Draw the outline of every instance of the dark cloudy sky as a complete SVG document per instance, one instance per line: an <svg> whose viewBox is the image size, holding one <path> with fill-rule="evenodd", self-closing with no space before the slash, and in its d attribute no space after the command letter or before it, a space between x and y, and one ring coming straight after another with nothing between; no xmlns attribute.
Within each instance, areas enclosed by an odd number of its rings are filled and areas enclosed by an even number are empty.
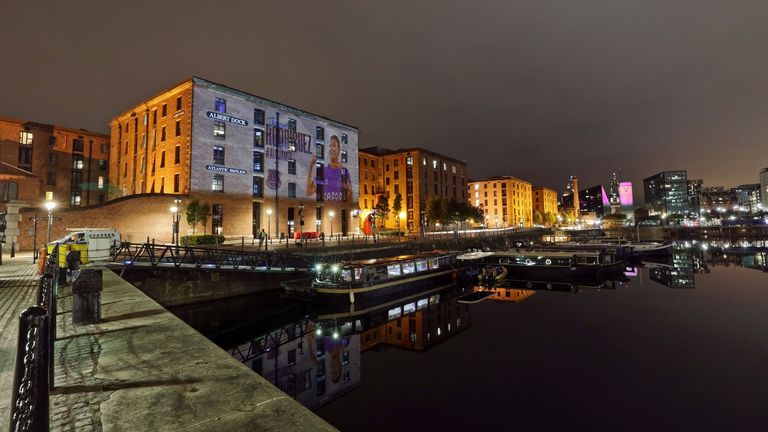
<svg viewBox="0 0 768 432"><path fill-rule="evenodd" d="M360 146L421 146L468 161L471 176L512 175L561 190L570 174L579 175L583 187L607 181L612 170L621 168L624 178L635 182L636 195L642 178L664 169L687 169L691 178L703 178L709 186L758 182L758 169L768 166L768 3L764 0L602 0L280 1L111 1L107 0L47 1L1 0L0 5L0 48L4 58L0 74L0 115L107 132L108 119L137 102L194 74L360 127Z"/></svg>

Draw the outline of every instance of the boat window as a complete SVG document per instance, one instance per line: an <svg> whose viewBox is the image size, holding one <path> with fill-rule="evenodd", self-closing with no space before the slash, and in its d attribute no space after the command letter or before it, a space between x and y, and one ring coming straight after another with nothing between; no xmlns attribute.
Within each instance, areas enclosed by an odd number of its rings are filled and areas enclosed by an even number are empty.
<svg viewBox="0 0 768 432"><path fill-rule="evenodd" d="M402 273L405 274L410 274L415 272L415 263L411 261L407 261L409 262L403 262L402 265Z"/></svg>
<svg viewBox="0 0 768 432"><path fill-rule="evenodd" d="M351 269L343 269L341 273L341 278L343 281L350 282L352 281L352 273Z"/></svg>
<svg viewBox="0 0 768 432"><path fill-rule="evenodd" d="M416 267L416 271L418 271L419 272L428 270L428 265L427 260L419 260L415 262Z"/></svg>
<svg viewBox="0 0 768 432"><path fill-rule="evenodd" d="M402 312L400 307L395 307L397 308L390 309L388 312L388 320L392 320L398 318L402 315Z"/></svg>
<svg viewBox="0 0 768 432"><path fill-rule="evenodd" d="M357 267L353 269L354 271L354 278L356 281L360 281L362 277L362 270L364 270L360 267Z"/></svg>
<svg viewBox="0 0 768 432"><path fill-rule="evenodd" d="M429 298L429 304L438 304L440 299L440 298L439 294L435 294Z"/></svg>
<svg viewBox="0 0 768 432"><path fill-rule="evenodd" d="M387 266L387 272L388 276L392 277L401 275L401 266L398 262L397 264L391 264Z"/></svg>
<svg viewBox="0 0 768 432"><path fill-rule="evenodd" d="M419 310L427 307L428 305L428 300L429 299L425 298L417 301L417 309Z"/></svg>
<svg viewBox="0 0 768 432"><path fill-rule="evenodd" d="M440 267L439 264L439 260L436 258L432 258L434 259L429 259L429 269L436 269Z"/></svg>
<svg viewBox="0 0 768 432"><path fill-rule="evenodd" d="M403 312L404 314L408 314L416 311L416 304L414 303L407 303L403 308Z"/></svg>

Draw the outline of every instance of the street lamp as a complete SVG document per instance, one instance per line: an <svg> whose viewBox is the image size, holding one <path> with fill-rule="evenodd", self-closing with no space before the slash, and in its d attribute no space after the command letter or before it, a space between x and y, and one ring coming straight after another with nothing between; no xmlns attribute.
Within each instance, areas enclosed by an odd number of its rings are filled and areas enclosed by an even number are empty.
<svg viewBox="0 0 768 432"><path fill-rule="evenodd" d="M56 205L57 204L53 201L46 201L44 205L48 212L48 216L47 237L47 243L51 243L52 222L53 223L52 211L55 209Z"/></svg>
<svg viewBox="0 0 768 432"><path fill-rule="evenodd" d="M268 215L267 234L267 239L271 238L270 237L270 227L271 221L272 209L271 208L267 208L266 211L267 217Z"/></svg>
<svg viewBox="0 0 768 432"><path fill-rule="evenodd" d="M180 209L179 204L180 206L181 200L179 199L174 199L174 204L170 208L172 215L173 228L172 243L178 246L179 242L179 231L180 213Z"/></svg>
<svg viewBox="0 0 768 432"><path fill-rule="evenodd" d="M398 215L398 237L402 236L401 235L401 220L406 218L406 212L404 211L400 211L400 213Z"/></svg>
<svg viewBox="0 0 768 432"><path fill-rule="evenodd" d="M335 214L335 213L332 209L330 212L329 210L330 226L330 234L332 238L333 236L333 221Z"/></svg>

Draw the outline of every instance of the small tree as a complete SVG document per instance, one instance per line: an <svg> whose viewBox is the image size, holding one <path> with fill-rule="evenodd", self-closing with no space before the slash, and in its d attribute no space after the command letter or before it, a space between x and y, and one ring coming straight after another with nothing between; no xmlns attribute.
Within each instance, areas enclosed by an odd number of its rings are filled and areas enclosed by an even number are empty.
<svg viewBox="0 0 768 432"><path fill-rule="evenodd" d="M396 193L393 200L392 209L398 221L400 221L400 212L402 208L402 197L400 193ZM399 223L398 225L398 231L400 228Z"/></svg>
<svg viewBox="0 0 768 432"><path fill-rule="evenodd" d="M376 218L380 219L380 226L383 230L384 226L384 221L389 213L389 204L388 199L386 195L383 194L378 196L377 202L374 208L376 214Z"/></svg>
<svg viewBox="0 0 768 432"><path fill-rule="evenodd" d="M193 236L196 232L196 225L200 220L200 216L199 212L200 206L199 200L195 199L188 203L186 209L185 213L186 219L187 224L191 225L193 229Z"/></svg>
<svg viewBox="0 0 768 432"><path fill-rule="evenodd" d="M546 224L546 225L551 226L555 224L557 220L555 215L550 211L546 211L544 216L544 220Z"/></svg>
<svg viewBox="0 0 768 432"><path fill-rule="evenodd" d="M533 223L537 225L541 225L544 223L544 219L541 213L537 210L538 211L534 211L533 216Z"/></svg>
<svg viewBox="0 0 768 432"><path fill-rule="evenodd" d="M198 219L203 226L204 234L208 233L207 232L207 225L209 218L211 214L211 206L207 203L199 204L198 211Z"/></svg>

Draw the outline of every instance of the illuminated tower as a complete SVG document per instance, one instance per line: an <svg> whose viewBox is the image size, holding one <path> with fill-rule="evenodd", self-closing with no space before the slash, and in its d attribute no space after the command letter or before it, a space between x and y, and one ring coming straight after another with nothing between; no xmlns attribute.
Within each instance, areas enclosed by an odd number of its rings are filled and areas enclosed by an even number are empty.
<svg viewBox="0 0 768 432"><path fill-rule="evenodd" d="M616 213L620 209L620 204L619 183L617 177L617 173L613 172L609 190L609 202L612 214Z"/></svg>

